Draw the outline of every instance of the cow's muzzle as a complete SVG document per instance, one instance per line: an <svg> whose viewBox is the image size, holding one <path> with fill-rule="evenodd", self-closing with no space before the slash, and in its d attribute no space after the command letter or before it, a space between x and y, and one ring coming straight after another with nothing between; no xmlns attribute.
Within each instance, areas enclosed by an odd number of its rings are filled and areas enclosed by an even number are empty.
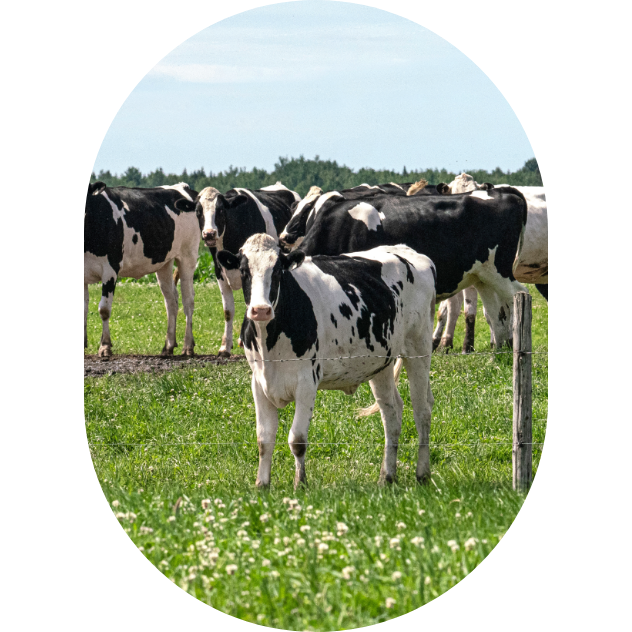
<svg viewBox="0 0 632 632"><path fill-rule="evenodd" d="M272 307L268 306L251 306L248 310L247 317L254 321L265 322L272 320L274 317L274 311Z"/></svg>
<svg viewBox="0 0 632 632"><path fill-rule="evenodd" d="M202 237L204 241L207 246L212 247L216 246L217 234L216 230L210 229L212 230L202 230Z"/></svg>

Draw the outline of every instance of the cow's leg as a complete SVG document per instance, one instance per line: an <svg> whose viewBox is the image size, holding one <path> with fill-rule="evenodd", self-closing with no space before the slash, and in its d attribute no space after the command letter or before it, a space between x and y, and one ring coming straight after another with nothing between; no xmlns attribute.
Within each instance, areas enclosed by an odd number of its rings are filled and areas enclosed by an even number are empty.
<svg viewBox="0 0 632 632"><path fill-rule="evenodd" d="M294 488L296 489L301 485L307 485L305 466L305 455L307 447L308 437L308 430L313 413L315 400L317 392L316 388L309 388L305 387L297 390L295 402L295 413L292 426L289 434L288 441L291 450L295 458L295 471Z"/></svg>
<svg viewBox="0 0 632 632"><path fill-rule="evenodd" d="M480 281L475 284L483 302L488 320L493 331L495 346L499 349L506 345L511 347L513 342L513 298L516 293L521 291L526 292L526 288L518 282L501 277L495 280L494 287Z"/></svg>
<svg viewBox="0 0 632 632"><path fill-rule="evenodd" d="M483 310L486 321L489 327L490 333L490 347L493 348L495 347L495 341L494 334L491 321L484 306L483 305Z"/></svg>
<svg viewBox="0 0 632 632"><path fill-rule="evenodd" d="M225 326L225 330L222 339L222 343L218 353L219 357L230 357L233 345L233 324L235 312L235 305L233 292L226 280L222 279L218 279L218 283L221 293L224 312Z"/></svg>
<svg viewBox="0 0 632 632"><path fill-rule="evenodd" d="M87 319L89 308L89 288L87 283L84 283L84 348L88 348L87 325Z"/></svg>
<svg viewBox="0 0 632 632"><path fill-rule="evenodd" d="M546 300L548 303L548 284L535 284L536 289L538 289L538 290Z"/></svg>
<svg viewBox="0 0 632 632"><path fill-rule="evenodd" d="M418 459L416 473L417 482L424 483L430 481L430 455L429 444L432 408L434 401L429 380L430 366L430 358L412 358L404 359L409 382L410 394L414 417L419 439ZM414 355L424 355L420 353Z"/></svg>
<svg viewBox="0 0 632 632"><path fill-rule="evenodd" d="M453 339L457 321L460 314L463 303L463 292L460 292L443 302L447 303L447 316L445 330L441 338L438 348L446 351L453 348Z"/></svg>
<svg viewBox="0 0 632 632"><path fill-rule="evenodd" d="M270 486L272 458L278 426L278 410L267 397L264 392L254 374L253 374L251 383L253 396L255 401L257 442L259 451L259 465L256 483L257 488L266 488Z"/></svg>
<svg viewBox="0 0 632 632"><path fill-rule="evenodd" d="M193 280L197 260L179 259L178 264L179 276L181 284L182 303L186 319L186 327L183 352L183 355L190 356L194 356L194 348L195 344L193 335L192 324L194 308L194 284ZM176 287L175 281L173 286Z"/></svg>
<svg viewBox="0 0 632 632"><path fill-rule="evenodd" d="M401 431L403 403L396 386L393 372L387 369L382 371L370 380L371 389L380 409L385 435L385 446L379 481L381 484L394 482L396 478L396 471L398 442Z"/></svg>
<svg viewBox="0 0 632 632"><path fill-rule="evenodd" d="M447 321L448 309L448 300L440 302L437 312L437 325L433 333L433 352L439 346L444 329Z"/></svg>
<svg viewBox="0 0 632 632"><path fill-rule="evenodd" d="M474 351L475 326L477 309L477 292L475 287L471 286L463 290L464 300L465 326L465 335L462 352L464 353L469 353Z"/></svg>
<svg viewBox="0 0 632 632"><path fill-rule="evenodd" d="M102 296L99 305L99 313L102 319L102 333L99 351L98 353L100 357L109 358L112 354L111 348L112 346L109 327L109 320L111 313L112 304L117 277L113 275L106 281L102 283Z"/></svg>
<svg viewBox="0 0 632 632"><path fill-rule="evenodd" d="M162 356L173 355L173 349L177 346L176 337L176 327L178 308L178 292L172 276L172 270L173 262L169 261L166 265L156 271L156 277L164 298L168 322L166 341L161 353Z"/></svg>

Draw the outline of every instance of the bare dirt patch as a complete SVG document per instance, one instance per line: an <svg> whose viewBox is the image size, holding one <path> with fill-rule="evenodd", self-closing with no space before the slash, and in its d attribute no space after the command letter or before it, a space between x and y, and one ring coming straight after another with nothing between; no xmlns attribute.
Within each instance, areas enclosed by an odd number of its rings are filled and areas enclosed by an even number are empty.
<svg viewBox="0 0 632 632"><path fill-rule="evenodd" d="M209 364L220 365L246 360L244 355L233 355L229 358L223 358L216 355L197 355L192 358L187 356L177 355L167 357L152 355L131 355L123 354L114 356L106 360L96 355L84 355L84 377L101 377L119 374L154 373L160 373L172 370L176 368L194 367L196 368L205 366Z"/></svg>

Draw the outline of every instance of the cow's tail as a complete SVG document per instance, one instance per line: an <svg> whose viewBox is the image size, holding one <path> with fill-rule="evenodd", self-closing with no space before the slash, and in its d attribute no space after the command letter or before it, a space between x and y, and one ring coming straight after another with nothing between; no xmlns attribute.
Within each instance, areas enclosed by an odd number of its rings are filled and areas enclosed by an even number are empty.
<svg viewBox="0 0 632 632"><path fill-rule="evenodd" d="M516 253L512 267L512 273L515 277L515 272L518 265L521 254L521 251L523 246L524 238L528 216L528 205L526 199L522 193L516 189L512 189L512 193L518 196L523 200L524 206L522 226Z"/></svg>
<svg viewBox="0 0 632 632"><path fill-rule="evenodd" d="M379 412L380 408L377 402L375 402L372 405L358 410L357 413L359 417L364 417ZM395 384L397 384L400 376L403 363L402 357L397 359L393 369Z"/></svg>

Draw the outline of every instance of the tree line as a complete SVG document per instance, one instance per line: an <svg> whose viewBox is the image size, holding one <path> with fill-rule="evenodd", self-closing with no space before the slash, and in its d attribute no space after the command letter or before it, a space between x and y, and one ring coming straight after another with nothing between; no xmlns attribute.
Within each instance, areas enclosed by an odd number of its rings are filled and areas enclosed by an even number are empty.
<svg viewBox="0 0 632 632"><path fill-rule="evenodd" d="M444 169L408 170L404 166L401 172L363 168L356 171L333 160L322 160L318 155L313 159L306 159L302 155L297 158L279 157L272 173L255 167L251 170L231 166L225 171L205 173L204 167L190 172L185 169L181 174L165 173L161 167L144 175L137 167L130 167L122 174L113 174L108 170L101 170L98 174L92 173L90 182L103 181L107 186L152 187L175 184L184 181L194 190L199 191L208 186L214 187L220 191L225 192L236 187L258 189L280 181L303 198L311 186L316 185L327 191L345 189L365 183L372 185L389 182L403 183L426 179L429 184L450 183L457 174ZM498 167L492 171L480 170L467 170L477 182L504 183L520 186L542 186L542 180L536 158L531 158L518 170L504 172Z"/></svg>

